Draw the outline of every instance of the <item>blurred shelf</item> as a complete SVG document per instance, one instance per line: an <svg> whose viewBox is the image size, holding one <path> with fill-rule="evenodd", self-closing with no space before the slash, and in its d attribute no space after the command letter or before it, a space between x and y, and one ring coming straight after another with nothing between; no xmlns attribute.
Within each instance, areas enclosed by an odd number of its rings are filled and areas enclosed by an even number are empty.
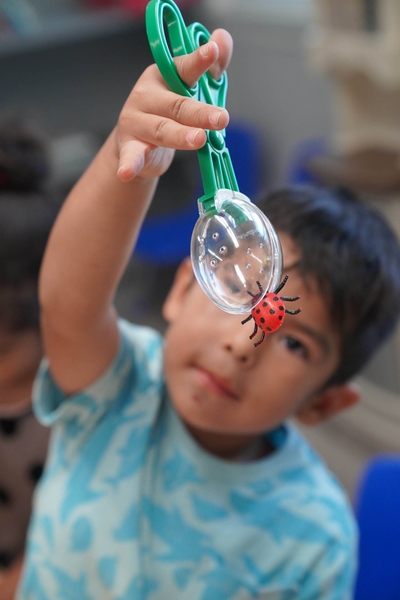
<svg viewBox="0 0 400 600"><path fill-rule="evenodd" d="M242 0L209 0L203 0L208 12L219 17L225 17L241 21L248 21L277 24L289 26L305 25L309 23L312 15L312 4L311 0L248 0L245 2Z"/></svg>
<svg viewBox="0 0 400 600"><path fill-rule="evenodd" d="M114 9L81 12L45 19L30 30L19 33L0 34L0 58L16 55L38 50L49 49L62 45L71 44L90 39L94 39L132 31L144 27L144 20L136 20L125 11Z"/></svg>

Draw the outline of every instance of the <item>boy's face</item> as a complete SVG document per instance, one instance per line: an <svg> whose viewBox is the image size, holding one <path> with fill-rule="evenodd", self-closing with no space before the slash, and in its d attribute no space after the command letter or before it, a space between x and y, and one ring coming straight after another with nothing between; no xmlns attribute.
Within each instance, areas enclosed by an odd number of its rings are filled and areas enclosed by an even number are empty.
<svg viewBox="0 0 400 600"><path fill-rule="evenodd" d="M296 413L310 423L321 419L314 410L321 398L321 390L339 364L339 336L331 321L327 307L314 286L306 288L296 269L290 267L298 262L299 254L288 236L280 235L286 270L290 275L282 294L286 296L301 295L299 302L288 303L288 308L303 308L297 316L286 314L283 325L277 332L267 335L263 343L255 349L254 344L261 334L260 330L253 340L248 339L254 328L254 320L242 325L243 316L224 313L209 300L193 277L189 261L182 264L164 307L164 315L169 324L166 335L165 358L166 383L175 408L190 429L201 439L206 435L237 436L250 439L274 428Z"/></svg>

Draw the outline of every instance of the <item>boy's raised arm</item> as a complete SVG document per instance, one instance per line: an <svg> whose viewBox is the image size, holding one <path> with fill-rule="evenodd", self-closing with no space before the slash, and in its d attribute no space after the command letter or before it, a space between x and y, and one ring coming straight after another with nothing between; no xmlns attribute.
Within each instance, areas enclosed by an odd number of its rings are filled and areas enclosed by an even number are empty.
<svg viewBox="0 0 400 600"><path fill-rule="evenodd" d="M152 64L140 77L121 112L118 123L88 169L69 194L51 234L42 267L39 289L42 317L42 329L45 349L53 376L58 384L69 395L87 386L105 370L115 355L118 347L118 332L113 300L118 284L131 254L143 220L156 188L157 180L168 168L173 158L173 149L199 149L205 142L205 129L223 129L228 123L227 111L174 94L168 90L156 66ZM232 48L231 37L224 30L217 30L209 43L192 54L177 59L178 73L187 84L192 85L208 68L216 78L229 63Z"/></svg>

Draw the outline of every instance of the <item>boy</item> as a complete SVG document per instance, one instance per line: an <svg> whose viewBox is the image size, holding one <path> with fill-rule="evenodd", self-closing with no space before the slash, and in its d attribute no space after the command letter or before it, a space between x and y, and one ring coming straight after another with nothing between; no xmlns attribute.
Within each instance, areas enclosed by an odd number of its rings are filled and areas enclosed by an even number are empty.
<svg viewBox="0 0 400 600"><path fill-rule="evenodd" d="M239 317L220 311L201 291L186 260L181 266L162 310L169 325L164 345L156 332L119 321L111 303L156 185L156 179L169 167L173 152L167 148L196 149L206 142L203 128L223 129L229 120L226 112L170 93L154 65L147 69L135 86L108 141L70 195L53 230L43 263L40 287L43 335L48 362L44 364L36 387L37 411L43 421L54 426L49 461L36 500L36 514L31 526L27 565L19 597L24 600L69 599L230 600L253 599L350 599L354 571L355 527L342 491L307 444L286 421L293 415L313 425L357 402L358 392L345 382L364 361L357 357L351 369L347 362L351 339L364 357L391 328L399 310L400 253L395 238L381 220L349 199L308 192L290 193L271 201L284 251L285 271L290 275L284 294L301 296L302 312L295 317L287 316L281 329L256 349L249 339L253 324L241 325ZM206 46L177 61L179 73L189 86L208 68L216 78L229 62L232 41L226 32L218 30ZM361 294L357 280L363 276Z"/></svg>

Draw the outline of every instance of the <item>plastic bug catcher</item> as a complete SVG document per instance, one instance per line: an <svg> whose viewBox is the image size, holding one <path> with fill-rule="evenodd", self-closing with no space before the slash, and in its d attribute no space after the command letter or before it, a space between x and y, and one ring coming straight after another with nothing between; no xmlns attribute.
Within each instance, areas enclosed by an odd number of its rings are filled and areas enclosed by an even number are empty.
<svg viewBox="0 0 400 600"><path fill-rule="evenodd" d="M237 314L249 313L254 307L254 299L250 293L259 294L261 287L265 294L279 285L282 273L282 252L277 234L266 216L244 195L240 193L228 149L225 144L225 132L206 131L207 142L198 152L198 156L204 191L204 195L198 200L199 218L194 228L191 243L191 259L195 275L202 289L217 306L227 312ZM179 77L173 58L191 52L209 40L210 34L202 24L194 23L187 28L177 5L171 0L150 0L146 12L146 25L149 42L155 60L167 84L172 91L219 107L225 107L227 87L227 76L225 72L218 82L209 73L203 74L193 88L189 88Z"/></svg>

